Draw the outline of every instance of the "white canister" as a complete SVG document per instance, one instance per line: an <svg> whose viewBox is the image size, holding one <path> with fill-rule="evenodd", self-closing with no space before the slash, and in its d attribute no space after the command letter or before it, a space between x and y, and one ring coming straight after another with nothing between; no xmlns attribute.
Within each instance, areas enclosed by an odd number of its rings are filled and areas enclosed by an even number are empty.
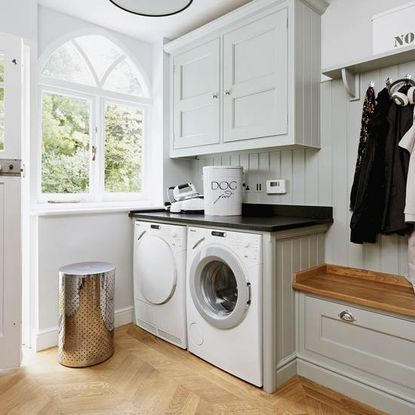
<svg viewBox="0 0 415 415"><path fill-rule="evenodd" d="M203 168L203 183L204 189L205 215L227 216L238 215L242 215L242 202L243 168L232 166L207 166Z"/></svg>

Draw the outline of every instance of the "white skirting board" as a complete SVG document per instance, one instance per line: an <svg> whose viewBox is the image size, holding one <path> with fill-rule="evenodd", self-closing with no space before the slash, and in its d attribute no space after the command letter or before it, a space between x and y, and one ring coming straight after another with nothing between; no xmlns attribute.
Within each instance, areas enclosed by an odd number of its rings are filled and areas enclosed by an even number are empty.
<svg viewBox="0 0 415 415"><path fill-rule="evenodd" d="M353 399L361 402L387 413L395 415L413 415L415 412L415 405L409 402L391 395L384 391L371 387L352 378L344 376L338 373L298 358L297 365L298 375L302 376L345 395Z"/></svg>
<svg viewBox="0 0 415 415"><path fill-rule="evenodd" d="M36 352L44 350L53 347L57 346L58 342L58 327L53 327L48 329L40 331L34 333L32 342L33 348ZM134 320L134 308L135 307L131 306L115 311L115 327L119 327L128 324L132 323Z"/></svg>

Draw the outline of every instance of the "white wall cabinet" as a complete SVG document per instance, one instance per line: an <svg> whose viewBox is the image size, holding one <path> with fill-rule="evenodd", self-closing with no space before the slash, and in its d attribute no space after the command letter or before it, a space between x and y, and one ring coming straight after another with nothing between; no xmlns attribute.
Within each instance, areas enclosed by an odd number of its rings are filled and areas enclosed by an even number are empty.
<svg viewBox="0 0 415 415"><path fill-rule="evenodd" d="M275 13L226 34L223 39L224 54L223 79L224 90L223 101L223 141L227 142L250 139L259 137L276 136L287 133L288 106L287 97L287 71L288 67L287 38L287 9L283 9Z"/></svg>
<svg viewBox="0 0 415 415"><path fill-rule="evenodd" d="M324 0L256 0L166 45L164 50L171 55L171 120L170 157L183 157L243 150L279 147L292 148L299 147L320 148L319 111L320 53L320 16L328 6Z"/></svg>
<svg viewBox="0 0 415 415"><path fill-rule="evenodd" d="M174 125L175 149L181 149L216 144L220 143L220 102L219 98L220 90L220 42L218 38L175 57L174 72L174 82L175 87L173 121Z"/></svg>

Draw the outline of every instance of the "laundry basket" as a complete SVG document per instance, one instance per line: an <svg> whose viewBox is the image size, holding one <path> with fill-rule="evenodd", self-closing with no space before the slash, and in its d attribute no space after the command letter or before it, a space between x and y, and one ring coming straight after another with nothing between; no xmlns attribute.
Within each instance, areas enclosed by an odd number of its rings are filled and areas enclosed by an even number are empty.
<svg viewBox="0 0 415 415"><path fill-rule="evenodd" d="M115 268L112 264L104 262L84 262L86 263L73 264L62 267L59 271L59 324L58 361L61 365L72 367L85 367L100 363L112 356L114 349L113 345L114 325L114 307L113 303L114 295Z"/></svg>

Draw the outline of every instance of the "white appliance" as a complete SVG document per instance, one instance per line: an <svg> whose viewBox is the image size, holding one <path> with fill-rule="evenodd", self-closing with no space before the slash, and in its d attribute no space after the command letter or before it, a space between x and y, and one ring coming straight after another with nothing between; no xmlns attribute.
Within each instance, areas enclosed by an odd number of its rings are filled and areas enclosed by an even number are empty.
<svg viewBox="0 0 415 415"><path fill-rule="evenodd" d="M204 200L203 196L199 194L196 190L195 186L191 183L187 183L179 185L176 186L172 186L167 189L167 193L168 199L171 203L170 208L170 213L179 213L183 212L194 213L202 213L204 210Z"/></svg>
<svg viewBox="0 0 415 415"><path fill-rule="evenodd" d="M137 325L159 337L182 348L187 348L185 301L186 261L186 227L174 225L136 221L134 236L134 287L135 321Z"/></svg>
<svg viewBox="0 0 415 415"><path fill-rule="evenodd" d="M242 215L242 204L243 168L238 166L205 166L203 169L203 189L205 201L205 215L227 216Z"/></svg>
<svg viewBox="0 0 415 415"><path fill-rule="evenodd" d="M189 351L216 366L246 381L258 386L263 385L262 366L262 241L260 234L256 234L191 227L188 230L187 269L187 312L188 346Z"/></svg>

